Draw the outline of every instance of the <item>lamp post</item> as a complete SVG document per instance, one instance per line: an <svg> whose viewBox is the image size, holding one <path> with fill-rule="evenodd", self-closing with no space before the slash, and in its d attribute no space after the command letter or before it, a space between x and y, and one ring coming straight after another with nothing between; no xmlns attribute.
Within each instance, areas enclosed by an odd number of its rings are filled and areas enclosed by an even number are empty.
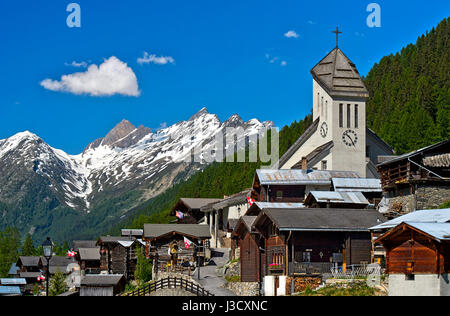
<svg viewBox="0 0 450 316"><path fill-rule="evenodd" d="M51 237L47 237L46 241L42 244L44 255L47 261L46 281L46 296L49 296L49 274L50 276L49 269L49 263L52 257L53 253L53 244L50 238Z"/></svg>

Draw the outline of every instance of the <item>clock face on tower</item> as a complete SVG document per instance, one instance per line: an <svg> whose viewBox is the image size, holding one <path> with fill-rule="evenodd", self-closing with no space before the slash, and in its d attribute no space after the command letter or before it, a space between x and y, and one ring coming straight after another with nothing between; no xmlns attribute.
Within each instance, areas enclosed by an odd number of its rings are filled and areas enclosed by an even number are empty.
<svg viewBox="0 0 450 316"><path fill-rule="evenodd" d="M326 122L324 122L321 126L320 133L323 138L325 138L327 136L328 132L328 126Z"/></svg>
<svg viewBox="0 0 450 316"><path fill-rule="evenodd" d="M350 147L356 147L357 141L358 141L358 137L356 132L352 130L348 130L344 132L342 137L344 144Z"/></svg>

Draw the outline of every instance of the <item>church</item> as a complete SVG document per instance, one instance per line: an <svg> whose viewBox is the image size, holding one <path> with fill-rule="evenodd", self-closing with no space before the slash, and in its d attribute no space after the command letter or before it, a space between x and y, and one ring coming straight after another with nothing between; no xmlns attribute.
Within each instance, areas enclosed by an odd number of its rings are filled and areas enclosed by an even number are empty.
<svg viewBox="0 0 450 316"><path fill-rule="evenodd" d="M311 70L313 81L313 123L280 159L274 169L298 169L321 170L352 171L358 172L364 178L379 178L376 166L379 162L379 156L392 156L394 153L391 147L366 126L366 101L369 97L369 93L355 65L342 51L338 46L337 40L336 47ZM340 32L336 30L337 37Z"/></svg>

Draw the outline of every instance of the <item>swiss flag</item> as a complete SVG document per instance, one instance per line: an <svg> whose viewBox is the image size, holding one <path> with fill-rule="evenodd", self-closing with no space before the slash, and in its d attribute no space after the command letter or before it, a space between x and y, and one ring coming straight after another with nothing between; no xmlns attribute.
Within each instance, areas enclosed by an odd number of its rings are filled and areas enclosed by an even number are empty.
<svg viewBox="0 0 450 316"><path fill-rule="evenodd" d="M72 258L75 257L76 253L73 251L68 251L67 255L69 255L67 256Z"/></svg>
<svg viewBox="0 0 450 316"><path fill-rule="evenodd" d="M191 245L193 242L188 239L185 237L184 238L184 244L186 249L189 250Z"/></svg>
<svg viewBox="0 0 450 316"><path fill-rule="evenodd" d="M250 197L247 197L248 202L250 207L255 203L255 200Z"/></svg>

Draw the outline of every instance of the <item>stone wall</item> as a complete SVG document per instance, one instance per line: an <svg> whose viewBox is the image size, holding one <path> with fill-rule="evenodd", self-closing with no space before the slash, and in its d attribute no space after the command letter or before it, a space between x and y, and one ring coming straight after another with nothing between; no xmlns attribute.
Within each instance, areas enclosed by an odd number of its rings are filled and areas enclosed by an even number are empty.
<svg viewBox="0 0 450 316"><path fill-rule="evenodd" d="M251 297L258 296L259 294L259 283L257 282L229 282L224 285L224 287L234 293L238 296Z"/></svg>
<svg viewBox="0 0 450 316"><path fill-rule="evenodd" d="M401 214L405 214L413 212L415 210L436 209L440 206L446 202L450 201L450 186L426 185L418 184L415 194L411 194L402 196L398 196L389 198L389 207L392 211L398 209L398 205L401 205Z"/></svg>
<svg viewBox="0 0 450 316"><path fill-rule="evenodd" d="M294 293L298 293L301 292L305 291L307 288L311 288L313 290L318 288L322 283L322 277L318 276L308 277L310 276L300 276L298 277L287 277L286 282L286 295L289 295L294 294L292 293L291 292L292 282L294 282Z"/></svg>

